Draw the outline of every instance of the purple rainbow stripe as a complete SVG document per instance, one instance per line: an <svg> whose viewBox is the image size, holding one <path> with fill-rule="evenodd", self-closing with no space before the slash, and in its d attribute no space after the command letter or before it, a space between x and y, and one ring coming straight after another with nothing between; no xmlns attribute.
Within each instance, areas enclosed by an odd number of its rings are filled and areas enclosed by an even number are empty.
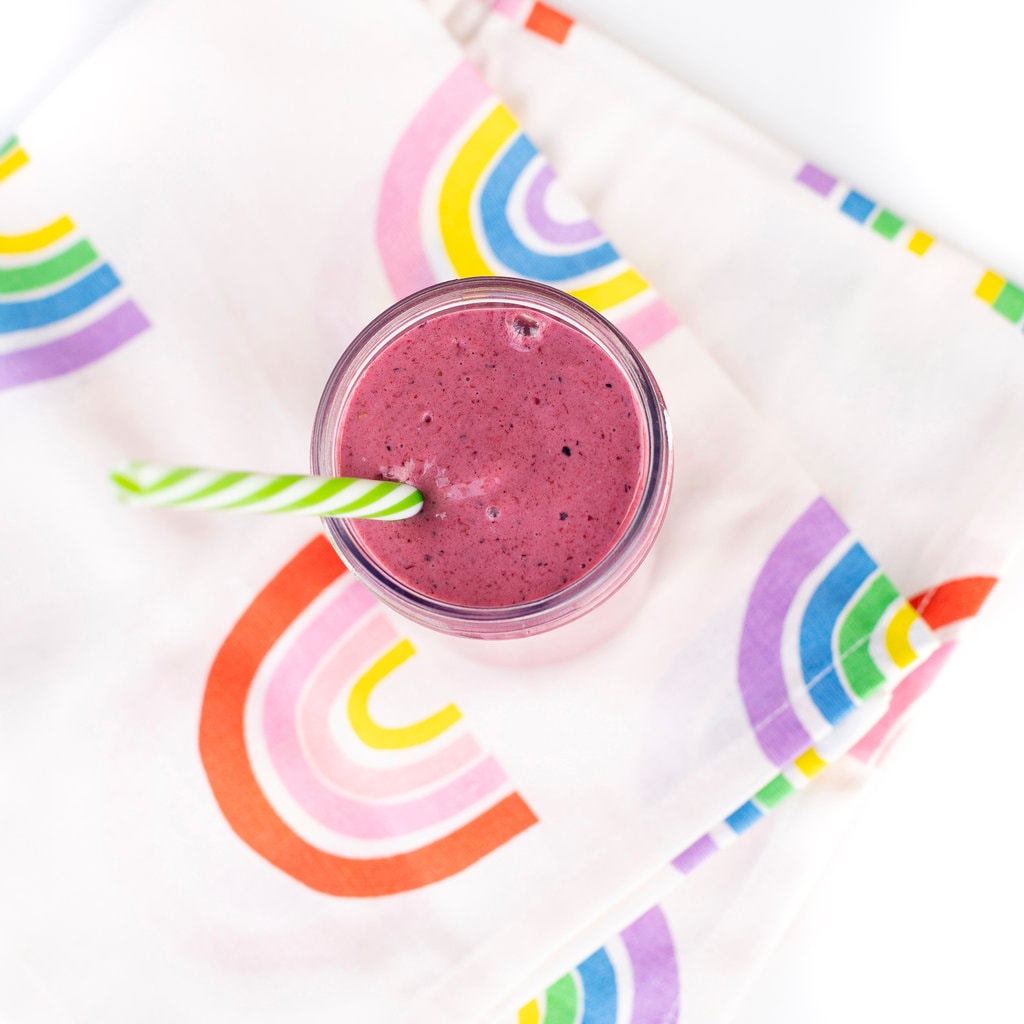
<svg viewBox="0 0 1024 1024"><path fill-rule="evenodd" d="M149 327L150 323L133 301L126 301L95 322L69 335L44 343L0 354L0 390L11 388L59 376L79 369L110 353Z"/></svg>
<svg viewBox="0 0 1024 1024"><path fill-rule="evenodd" d="M761 748L774 765L781 765L793 759L812 745L812 738L801 723L790 703L781 660L782 633L786 615L803 581L848 532L846 526L827 502L819 498L801 515L770 554L752 590L743 626L738 665L738 681L747 714Z"/></svg>
<svg viewBox="0 0 1024 1024"><path fill-rule="evenodd" d="M459 768L459 773L434 790L411 798L384 803L370 802L338 791L325 784L310 767L298 729L302 697L309 680L341 635L350 637L348 673L340 678L347 683L355 673L399 638L384 616L371 614L379 607L371 594L357 583L344 587L300 632L270 677L263 707L263 729L268 752L277 774L294 800L313 818L338 834L364 840L403 836L460 815L506 784L506 776L491 756Z"/></svg>
<svg viewBox="0 0 1024 1024"><path fill-rule="evenodd" d="M460 128L471 113L490 97L490 91L478 72L467 62L461 62L437 88L403 134L389 162L381 190L377 226L377 242L392 289L396 295L404 296L436 282L436 277L423 246L420 229L420 203L430 171L450 139Z"/></svg>
<svg viewBox="0 0 1024 1024"><path fill-rule="evenodd" d="M579 243L601 238L601 231L591 219L585 219L569 223L557 221L549 216L545 203L545 196L556 180L554 169L548 164L544 164L529 185L525 198L525 211L528 222L541 238L556 243Z"/></svg>
<svg viewBox="0 0 1024 1024"><path fill-rule="evenodd" d="M806 163L796 175L796 180L824 197L829 196L837 183L838 179L810 163Z"/></svg>
<svg viewBox="0 0 1024 1024"><path fill-rule="evenodd" d="M710 834L705 834L672 860L672 865L684 874L688 874L720 849Z"/></svg>
<svg viewBox="0 0 1024 1024"><path fill-rule="evenodd" d="M622 931L621 938L630 958L633 974L633 1009L629 1024L667 1024L678 1019L680 1001L679 969L671 934L664 913L656 905Z"/></svg>

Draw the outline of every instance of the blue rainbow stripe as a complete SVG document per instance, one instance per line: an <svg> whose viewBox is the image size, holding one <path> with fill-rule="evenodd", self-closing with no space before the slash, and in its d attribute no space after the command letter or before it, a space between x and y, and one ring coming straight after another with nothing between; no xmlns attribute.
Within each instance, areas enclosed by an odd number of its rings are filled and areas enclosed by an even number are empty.
<svg viewBox="0 0 1024 1024"><path fill-rule="evenodd" d="M800 628L800 657L805 684L812 699L828 722L835 724L855 707L839 677L833 657L832 640L839 618L877 566L858 542L853 545L817 587L806 609Z"/></svg>
<svg viewBox="0 0 1024 1024"><path fill-rule="evenodd" d="M850 190L840 206L841 211L855 221L862 224L866 223L877 205L874 201L855 190Z"/></svg>
<svg viewBox="0 0 1024 1024"><path fill-rule="evenodd" d="M583 992L583 1014L579 1024L616 1024L618 996L614 970L605 949L601 948L577 966L577 971L581 980Z"/></svg>
<svg viewBox="0 0 1024 1024"><path fill-rule="evenodd" d="M755 824L764 816L764 812L752 801L747 801L725 819L726 824L737 834L744 832Z"/></svg>
<svg viewBox="0 0 1024 1024"><path fill-rule="evenodd" d="M86 309L95 302L114 291L122 283L109 265L103 264L65 288L42 298L12 302L0 303L0 333L9 333L43 326L65 319Z"/></svg>
<svg viewBox="0 0 1024 1024"><path fill-rule="evenodd" d="M620 256L608 241L588 249L555 255L529 249L516 235L508 219L509 200L513 189L530 162L538 156L537 148L523 135L519 134L488 176L481 193L480 213L486 239L496 257L511 270L528 278L551 283L569 280L615 262Z"/></svg>

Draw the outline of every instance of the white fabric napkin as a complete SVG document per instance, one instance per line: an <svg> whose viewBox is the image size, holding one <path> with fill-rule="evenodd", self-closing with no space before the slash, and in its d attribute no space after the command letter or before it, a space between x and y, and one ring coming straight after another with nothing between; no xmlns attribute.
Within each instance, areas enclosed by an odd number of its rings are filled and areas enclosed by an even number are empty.
<svg viewBox="0 0 1024 1024"><path fill-rule="evenodd" d="M524 25L538 8L498 4L463 51L421 4L153 2L110 39L21 129L0 156L0 412L15 443L3 452L12 489L4 544L8 636L2 645L5 945L20 1019L495 1020L540 1011L537 984L628 1020L631 1006L673 1020L683 955L694 946L677 906L708 852L729 844L883 718L896 685L939 643L929 624L899 594L961 576L992 576L1007 553L1018 495L962 457L983 424L993 444L1008 448L1009 427L983 420L979 393L967 397L958 430L930 413L976 359L923 364L924 342L876 351L874 322L850 327L849 307L875 309L870 290L818 295L810 325L796 319L791 293L762 280L762 290L726 285L730 259L779 262L769 225L786 219L752 198L724 236L673 259L685 205L664 205L643 176L630 181L608 121L599 132L509 76L548 80L557 104L581 99L595 48L618 63L619 103L686 112L678 89L571 24L561 43ZM355 332L397 296L469 271L531 274L539 252L557 286L585 295L643 347L667 397L677 443L677 489L641 607L602 647L531 672L477 663L382 609L345 572L314 525L119 508L106 487L105 472L125 455L185 463L300 471L315 405L329 370ZM777 199L816 268L835 258L835 279L888 292L892 261L882 262L767 144L749 141L744 161L728 145L729 117L696 99L718 148L707 142L685 190L703 211L719 193L724 167ZM939 526L921 517L948 477L935 470L927 446L939 435L957 480L972 470L973 501L957 492ZM363 670L404 640L416 653L381 679L359 717L349 698ZM920 387L929 400L907 401L912 426L886 462L881 439L896 413L876 398ZM776 392L771 366L810 367L824 380L813 396ZM974 338L974 322L1005 326L992 310L966 302L945 343L954 352ZM1011 380L1020 369L1008 343L988 401L1008 418ZM976 522L990 547L960 543L951 553L939 543ZM388 751L373 747L365 722L391 730L401 741ZM789 289L811 272L799 269L799 244L786 242ZM581 276L569 255L600 247L602 261ZM668 175L671 162L637 150L637 166ZM700 121L658 138L701 142ZM517 258L498 246L491 225L518 242ZM765 325L754 351L739 349L756 323Z"/></svg>

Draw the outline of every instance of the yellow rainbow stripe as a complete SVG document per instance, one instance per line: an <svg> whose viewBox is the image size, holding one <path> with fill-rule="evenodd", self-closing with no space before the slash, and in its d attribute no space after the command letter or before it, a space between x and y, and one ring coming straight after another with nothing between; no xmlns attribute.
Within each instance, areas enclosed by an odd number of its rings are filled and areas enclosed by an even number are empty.
<svg viewBox="0 0 1024 1024"><path fill-rule="evenodd" d="M990 270L985 272L975 290L975 295L990 305L995 302L1006 283L1005 279L999 275Z"/></svg>
<svg viewBox="0 0 1024 1024"><path fill-rule="evenodd" d="M461 277L486 276L494 273L476 244L471 214L471 205L476 185L482 179L487 168L499 151L519 129L511 113L502 105L498 105L482 122L459 151L444 180L440 195L439 208L443 243L457 275Z"/></svg>
<svg viewBox="0 0 1024 1024"><path fill-rule="evenodd" d="M903 604L892 618L885 632L885 646L895 665L902 669L913 663L918 657L910 642L909 635L910 630L919 617L913 608L908 604Z"/></svg>
<svg viewBox="0 0 1024 1024"><path fill-rule="evenodd" d="M647 289L649 284L634 270L629 269L606 281L596 285L573 290L569 293L591 307L600 311L608 309L631 298Z"/></svg>
<svg viewBox="0 0 1024 1024"><path fill-rule="evenodd" d="M540 1020L540 1012L536 1000L532 1000L518 1010L518 1024L539 1024Z"/></svg>
<svg viewBox="0 0 1024 1024"><path fill-rule="evenodd" d="M369 747L382 750L404 749L429 742L460 720L461 714L454 705L449 705L432 715L416 723L401 727L389 727L378 724L370 714L368 706L370 696L378 683L414 654L414 649L408 640L402 640L378 659L357 680L350 693L348 703L348 717L356 735Z"/></svg>
<svg viewBox="0 0 1024 1024"><path fill-rule="evenodd" d="M16 146L15 148L9 151L2 157L0 157L0 181L10 176L21 167L28 163L28 158L27 154L20 146Z"/></svg>
<svg viewBox="0 0 1024 1024"><path fill-rule="evenodd" d="M74 224L67 216L63 216L48 225L35 231L17 235L0 235L0 254L17 254L33 252L44 248L68 234L74 229Z"/></svg>
<svg viewBox="0 0 1024 1024"><path fill-rule="evenodd" d="M930 248L934 243L935 240L933 236L923 231L918 229L912 235L907 244L907 248L916 255L923 256Z"/></svg>
<svg viewBox="0 0 1024 1024"><path fill-rule="evenodd" d="M811 779L827 767L827 762L812 748L810 748L794 760L794 764L806 778Z"/></svg>

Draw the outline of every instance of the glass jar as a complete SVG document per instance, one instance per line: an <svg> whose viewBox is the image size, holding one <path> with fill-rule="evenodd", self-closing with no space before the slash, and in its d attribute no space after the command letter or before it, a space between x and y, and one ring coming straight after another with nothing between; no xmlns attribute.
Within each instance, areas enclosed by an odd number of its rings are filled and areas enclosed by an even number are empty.
<svg viewBox="0 0 1024 1024"><path fill-rule="evenodd" d="M342 471L339 461L340 442L351 397L361 378L387 348L421 325L449 313L489 310L505 312L524 334L523 343L530 345L530 323L554 321L571 329L607 356L632 398L639 422L639 472L624 522L608 548L576 579L529 600L495 606L439 599L402 580L400 572L381 563L362 536L359 523L335 518L324 519L329 540L352 573L384 603L415 622L453 637L487 640L521 639L554 630L593 612L632 578L650 551L665 518L672 482L672 449L669 425L661 392L644 360L617 328L584 303L552 287L519 279L489 277L455 280L432 286L397 302L368 325L346 349L328 379L315 417L311 447L311 472L323 476L358 475ZM608 474L607 486L622 487L611 465L592 465L593 474ZM433 408L431 416L444 418L444 409Z"/></svg>

